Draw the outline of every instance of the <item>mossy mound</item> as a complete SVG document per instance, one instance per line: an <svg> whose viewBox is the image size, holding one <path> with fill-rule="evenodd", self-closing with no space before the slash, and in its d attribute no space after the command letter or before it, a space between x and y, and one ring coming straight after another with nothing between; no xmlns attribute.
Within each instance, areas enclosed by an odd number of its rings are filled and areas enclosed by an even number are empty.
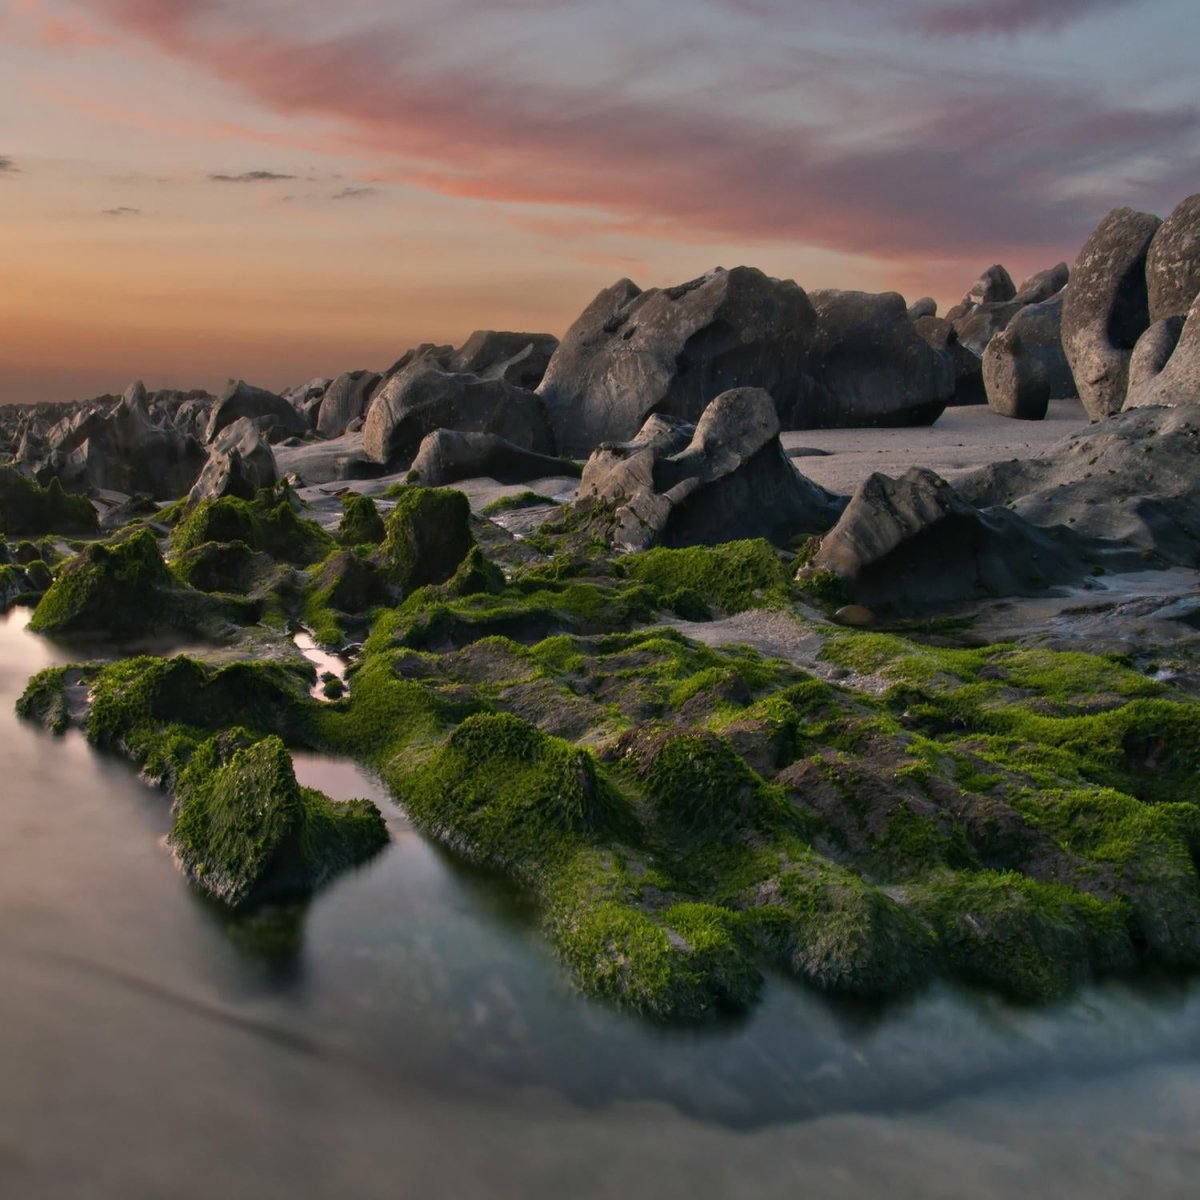
<svg viewBox="0 0 1200 1200"><path fill-rule="evenodd" d="M189 549L180 554L172 564L176 576L186 584L201 591L245 595L270 575L273 563L265 554L253 550L243 541L228 542L207 542Z"/></svg>
<svg viewBox="0 0 1200 1200"><path fill-rule="evenodd" d="M297 516L288 491L278 488L263 489L252 501L231 497L205 500L183 511L171 533L169 543L173 555L180 556L207 543L240 543L277 561L299 566L308 566L325 558L335 549L334 539L313 521Z"/></svg>
<svg viewBox="0 0 1200 1200"><path fill-rule="evenodd" d="M409 486L400 491L394 508L386 520L386 538L380 551L380 561L392 581L405 593L426 585L442 584L452 578L475 544L470 525L470 506L465 494L452 489Z"/></svg>
<svg viewBox="0 0 1200 1200"><path fill-rule="evenodd" d="M168 841L186 874L200 889L227 907L238 909L262 903L307 896L335 874L372 856L387 843L387 829L377 808L367 800L334 803L318 791L298 786L288 750L277 736L257 741L236 732L213 738L199 746L177 781L178 817Z"/></svg>
<svg viewBox="0 0 1200 1200"><path fill-rule="evenodd" d="M195 630L214 611L205 605L203 595L180 585L166 567L153 534L144 529L115 542L91 544L61 568L53 584L39 602L29 623L32 631L55 634L100 633L122 636L152 634L167 630Z"/></svg>
<svg viewBox="0 0 1200 1200"><path fill-rule="evenodd" d="M57 478L52 478L46 487L42 487L13 468L0 466L0 533L18 537L39 537L51 533L72 536L94 536L98 530L97 512L86 497L66 495Z"/></svg>
<svg viewBox="0 0 1200 1200"><path fill-rule="evenodd" d="M386 533L385 525L373 500L369 497L351 492L343 496L343 513L336 536L341 544L349 548L362 545L377 545L384 540Z"/></svg>

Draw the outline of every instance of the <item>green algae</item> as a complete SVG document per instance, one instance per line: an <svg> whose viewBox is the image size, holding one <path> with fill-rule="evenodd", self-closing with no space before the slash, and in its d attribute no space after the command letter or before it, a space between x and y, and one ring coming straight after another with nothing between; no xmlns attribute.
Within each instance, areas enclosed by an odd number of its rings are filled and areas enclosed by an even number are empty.
<svg viewBox="0 0 1200 1200"><path fill-rule="evenodd" d="M0 466L0 533L13 537L40 537L47 534L82 536L95 535L98 530L98 519L95 509L86 497L65 494L56 476L44 487L22 475L14 468Z"/></svg>
<svg viewBox="0 0 1200 1200"><path fill-rule="evenodd" d="M410 486L403 489L386 521L386 537L380 550L380 561L392 581L405 593L425 585L443 584L450 579L476 543L470 527L470 506L465 494L452 489Z"/></svg>
<svg viewBox="0 0 1200 1200"><path fill-rule="evenodd" d="M298 516L287 489L277 487L261 490L252 502L231 496L206 500L181 511L169 539L170 551L177 557L208 543L240 543L277 561L299 566L308 566L325 558L335 547L334 539L313 521Z"/></svg>
<svg viewBox="0 0 1200 1200"><path fill-rule="evenodd" d="M343 496L343 514L338 527L337 537L342 546L351 547L366 545L375 546L382 542L386 534L384 522L373 500L369 497L351 492Z"/></svg>

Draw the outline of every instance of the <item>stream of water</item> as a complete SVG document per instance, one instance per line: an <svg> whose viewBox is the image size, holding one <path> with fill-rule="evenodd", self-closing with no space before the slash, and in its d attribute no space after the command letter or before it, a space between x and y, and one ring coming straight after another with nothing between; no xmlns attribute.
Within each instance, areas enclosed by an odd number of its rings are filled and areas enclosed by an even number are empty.
<svg viewBox="0 0 1200 1200"><path fill-rule="evenodd" d="M30 673L70 656L24 630L25 615L0 620L0 1189L3 1200L196 1200L439 1197L772 1197L919 1198L1195 1196L1200 1154L1200 987L1106 984L1056 1008L1030 1010L943 988L883 1010L834 1006L784 980L771 980L763 1004L745 1021L684 1032L657 1029L577 996L540 937L534 912L491 878L463 868L415 833L376 782L352 764L297 752L297 776L339 798L366 794L386 812L393 840L387 851L301 908L275 914L272 922L231 922L190 891L161 842L171 823L167 797L141 783L124 763L95 754L76 733L59 740L17 721L12 706Z"/></svg>

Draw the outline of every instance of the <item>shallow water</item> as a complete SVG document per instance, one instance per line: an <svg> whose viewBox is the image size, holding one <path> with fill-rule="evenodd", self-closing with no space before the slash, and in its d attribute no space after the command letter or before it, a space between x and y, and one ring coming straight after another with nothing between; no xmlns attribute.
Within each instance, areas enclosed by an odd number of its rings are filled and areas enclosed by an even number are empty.
<svg viewBox="0 0 1200 1200"><path fill-rule="evenodd" d="M19 613L0 621L0 741L5 769L0 808L0 1195L6 1198L383 1197L829 1196L833 1197L1192 1197L1200 1154L1200 989L1106 985L1056 1009L1024 1010L943 989L887 1011L836 1008L784 981L771 981L763 1006L744 1022L690 1032L661 1031L576 997L538 935L534 914L491 879L458 866L414 832L374 781L349 764L297 753L298 776L338 797L369 794L388 816L393 843L379 858L267 927L230 923L190 892L161 843L171 821L165 796L141 784L122 763L94 755L77 734L58 740L18 723L11 708L29 673L68 656L25 632Z"/></svg>

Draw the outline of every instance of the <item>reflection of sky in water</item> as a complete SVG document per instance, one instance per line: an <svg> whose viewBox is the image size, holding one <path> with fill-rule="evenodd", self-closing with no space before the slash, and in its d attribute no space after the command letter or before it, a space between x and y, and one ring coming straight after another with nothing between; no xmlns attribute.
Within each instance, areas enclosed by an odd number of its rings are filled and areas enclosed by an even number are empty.
<svg viewBox="0 0 1200 1200"><path fill-rule="evenodd" d="M298 777L340 799L362 794L382 804L393 839L388 851L291 914L297 938L289 961L262 952L257 930L232 930L189 891L160 842L170 823L167 798L140 784L123 764L93 754L77 734L58 740L16 722L11 704L28 674L60 656L21 630L19 615L0 625L0 737L5 763L0 843L0 1194L7 1196L177 1196L618 1195L747 1195L948 1196L1017 1195L1034 1180L1064 1196L1122 1195L1136 1163L1146 1195L1169 1196L1194 1147L1200 1076L1188 1062L1200 1047L1195 989L1107 984L1060 1008L1023 1010L942 988L885 1011L836 1007L783 980L770 982L763 1005L744 1021L696 1031L662 1031L577 997L537 931L536 915L487 876L461 867L414 832L375 781L350 764L297 753Z"/></svg>

